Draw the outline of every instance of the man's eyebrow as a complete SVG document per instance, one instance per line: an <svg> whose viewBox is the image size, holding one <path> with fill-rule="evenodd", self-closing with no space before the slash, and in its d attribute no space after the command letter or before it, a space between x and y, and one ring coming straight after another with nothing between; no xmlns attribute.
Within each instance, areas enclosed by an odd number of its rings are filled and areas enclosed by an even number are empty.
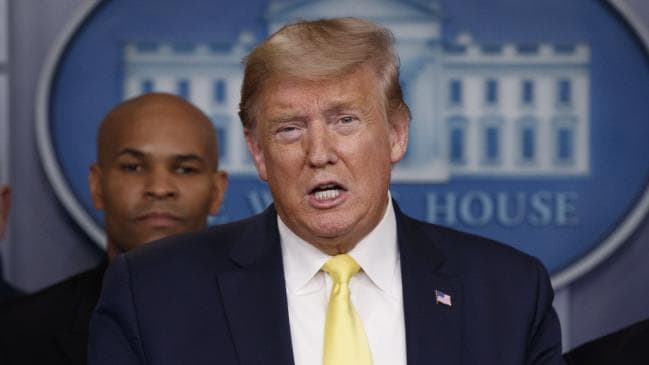
<svg viewBox="0 0 649 365"><path fill-rule="evenodd" d="M116 153L113 157L113 159L117 158L123 155L129 155L133 157L138 158L140 159L145 158L146 154L142 151L137 149L131 148L124 148Z"/></svg>
<svg viewBox="0 0 649 365"><path fill-rule="evenodd" d="M174 160L179 161L177 162L196 161L203 163L204 159L200 156L196 154L190 153L188 154L181 154L175 155L173 156Z"/></svg>
<svg viewBox="0 0 649 365"><path fill-rule="evenodd" d="M127 155L139 159L143 159L147 157L147 153L143 151L133 148L125 148L115 154L114 158L117 158L123 155ZM176 154L170 157L176 162L197 161L203 164L204 160L201 156L196 154L192 153L188 153L184 154Z"/></svg>
<svg viewBox="0 0 649 365"><path fill-rule="evenodd" d="M290 122L297 121L303 121L307 120L307 116L301 113L297 112L295 113L290 112L286 113L279 113L276 115L271 116L268 120L269 125L279 125Z"/></svg>
<svg viewBox="0 0 649 365"><path fill-rule="evenodd" d="M353 109L357 106L357 103L345 101L335 101L337 102L333 102L327 106L326 110L330 112L340 112L344 110Z"/></svg>
<svg viewBox="0 0 649 365"><path fill-rule="evenodd" d="M332 117L339 114L348 113L359 115L360 114L367 114L368 110L367 106L357 102L351 101L336 101L338 102L333 102L326 107L325 114Z"/></svg>

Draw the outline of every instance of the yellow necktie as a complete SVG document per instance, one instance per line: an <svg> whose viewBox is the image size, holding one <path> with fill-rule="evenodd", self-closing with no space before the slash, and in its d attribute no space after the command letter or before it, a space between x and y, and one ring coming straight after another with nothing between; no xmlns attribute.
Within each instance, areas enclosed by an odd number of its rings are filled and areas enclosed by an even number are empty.
<svg viewBox="0 0 649 365"><path fill-rule="evenodd" d="M324 350L324 365L371 365L372 361L368 341L361 321L350 299L349 282L352 276L360 271L360 267L353 258L344 254L331 257L323 266L323 270L330 275L334 283L328 304L325 327Z"/></svg>

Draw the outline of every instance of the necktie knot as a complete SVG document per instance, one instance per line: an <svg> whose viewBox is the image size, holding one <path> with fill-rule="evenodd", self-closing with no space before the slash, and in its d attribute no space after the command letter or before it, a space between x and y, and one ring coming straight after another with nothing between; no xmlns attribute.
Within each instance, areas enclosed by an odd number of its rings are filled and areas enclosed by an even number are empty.
<svg viewBox="0 0 649 365"><path fill-rule="evenodd" d="M322 269L330 275L335 284L348 284L352 276L360 271L360 267L356 261L350 256L346 254L340 254L331 258L323 265Z"/></svg>

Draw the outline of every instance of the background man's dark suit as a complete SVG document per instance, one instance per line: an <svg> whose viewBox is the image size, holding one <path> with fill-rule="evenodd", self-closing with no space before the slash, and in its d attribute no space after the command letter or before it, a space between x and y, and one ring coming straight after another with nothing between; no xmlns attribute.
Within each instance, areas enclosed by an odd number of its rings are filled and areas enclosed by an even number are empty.
<svg viewBox="0 0 649 365"><path fill-rule="evenodd" d="M10 284L6 282L2 276L2 259L0 256L0 304L15 298L23 294L22 292L15 288Z"/></svg>
<svg viewBox="0 0 649 365"><path fill-rule="evenodd" d="M8 283L1 277L0 278L0 303L3 303L7 301L15 298L23 294Z"/></svg>
<svg viewBox="0 0 649 365"><path fill-rule="evenodd" d="M293 360L280 244L275 211L272 206L264 213L247 220L169 239L128 253L116 259L109 269L100 301L91 322L89 356L90 364L291 364ZM559 364L561 348L559 323L551 305L553 294L545 271L539 261L510 248L484 239L413 220L403 214L395 206L401 259L408 364ZM435 289L451 295L452 307L435 303Z"/></svg>
<svg viewBox="0 0 649 365"><path fill-rule="evenodd" d="M630 326L580 346L565 355L566 362L570 365L608 365L623 364L627 365L640 364L649 364L649 319L634 324Z"/></svg>
<svg viewBox="0 0 649 365"><path fill-rule="evenodd" d="M29 295L0 307L0 363L5 365L14 364L85 364L87 349L88 325L90 316L99 296L103 276L108 263L103 263L96 268L77 275L35 294Z"/></svg>

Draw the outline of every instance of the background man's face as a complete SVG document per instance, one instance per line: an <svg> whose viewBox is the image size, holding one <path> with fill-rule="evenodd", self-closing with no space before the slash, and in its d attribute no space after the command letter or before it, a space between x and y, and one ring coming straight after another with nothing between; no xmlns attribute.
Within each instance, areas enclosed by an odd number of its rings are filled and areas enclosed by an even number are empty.
<svg viewBox="0 0 649 365"><path fill-rule="evenodd" d="M225 174L215 171L216 157L210 145L212 136L194 123L184 123L182 118L190 118L184 111L171 105L148 110L130 117L125 122L120 122L111 135L110 144L105 154L106 158L92 169L90 179L93 198L96 207L105 211L105 227L109 242L115 245L122 252L159 238L205 227L207 215L217 213L226 185Z"/></svg>
<svg viewBox="0 0 649 365"><path fill-rule="evenodd" d="M268 87L261 96L256 128L246 132L248 144L255 160L260 177L268 182L280 217L299 236L326 252L332 253L352 247L376 226L384 214L392 165L404 156L407 140L407 116L397 123L389 123L374 74L366 69L360 69L354 73L340 79L323 82L280 82Z"/></svg>

